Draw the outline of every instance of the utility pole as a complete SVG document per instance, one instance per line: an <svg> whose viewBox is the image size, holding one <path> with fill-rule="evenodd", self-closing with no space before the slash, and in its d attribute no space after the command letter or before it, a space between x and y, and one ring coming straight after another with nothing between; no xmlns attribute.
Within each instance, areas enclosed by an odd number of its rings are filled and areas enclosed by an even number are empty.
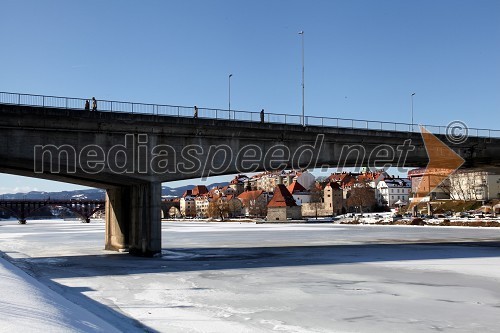
<svg viewBox="0 0 500 333"><path fill-rule="evenodd" d="M231 111L231 80L232 74L229 74L228 79L228 85L229 89L228 102L229 105L228 106L229 111Z"/></svg>
<svg viewBox="0 0 500 333"><path fill-rule="evenodd" d="M414 114L413 101L413 97L415 94L416 93L412 93L411 96L411 132L413 132L414 118Z"/></svg>
<svg viewBox="0 0 500 333"><path fill-rule="evenodd" d="M302 125L305 126L305 92L304 75L305 71L304 70L304 31L300 31L299 34L300 36L301 34L302 50Z"/></svg>

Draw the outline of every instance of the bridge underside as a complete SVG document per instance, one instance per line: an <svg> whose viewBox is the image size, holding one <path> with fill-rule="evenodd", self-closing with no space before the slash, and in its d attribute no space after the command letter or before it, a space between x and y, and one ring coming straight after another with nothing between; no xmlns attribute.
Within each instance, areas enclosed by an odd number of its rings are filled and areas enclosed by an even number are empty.
<svg viewBox="0 0 500 333"><path fill-rule="evenodd" d="M366 158L374 156L399 167L424 167L428 161L426 149L420 134L380 130L366 130L351 128L334 128L266 123L174 117L106 112L85 112L81 110L59 109L5 105L0 106L0 172L59 181L106 189L107 193L106 214L106 237L105 248L109 250L128 250L133 254L151 256L161 251L161 182L228 174L247 173L289 167L295 168L372 166L366 163ZM500 167L500 139L470 138L466 142L453 145L453 149L463 157L467 167ZM54 159L62 156L57 147L69 146L75 150L74 162L69 158L58 164L61 168L53 173L44 156L34 155L34 146L51 145ZM158 147L167 151L167 172L157 172L148 168L144 173L136 168L143 166L141 162L154 160L151 156L144 158L136 158L145 151L152 154ZM83 153L88 146L97 146L109 156L118 149L122 153L116 153L115 170L109 165L109 159L103 160L103 168L95 173L96 156ZM193 147L198 168L189 168L194 159L185 147ZM349 154L347 147L362 148L361 161L356 153ZM280 156L281 150L290 154L273 164L273 157ZM34 172L34 165L42 168L44 172ZM412 150L406 150L407 142L411 142ZM134 158L123 160L123 154ZM261 152L260 157L251 154ZM250 161L244 161L245 157L250 157Z"/></svg>

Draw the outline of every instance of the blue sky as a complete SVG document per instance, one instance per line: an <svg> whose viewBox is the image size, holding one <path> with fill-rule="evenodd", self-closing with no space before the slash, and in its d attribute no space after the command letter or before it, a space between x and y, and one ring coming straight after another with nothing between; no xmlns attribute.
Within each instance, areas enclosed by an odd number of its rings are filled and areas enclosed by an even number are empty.
<svg viewBox="0 0 500 333"><path fill-rule="evenodd" d="M301 40L298 31L305 30L305 85L306 115L410 122L410 94L414 92L415 123L447 125L451 120L462 120L471 127L498 128L500 101L500 2L496 0L346 1L108 1L41 1L1 0L0 25L2 40L0 90L4 91L130 101L219 108L228 108L228 76L231 72L231 108L241 110L258 111L263 108L270 112L296 114L301 113ZM76 188L72 185L0 175L0 193L16 189L58 190Z"/></svg>

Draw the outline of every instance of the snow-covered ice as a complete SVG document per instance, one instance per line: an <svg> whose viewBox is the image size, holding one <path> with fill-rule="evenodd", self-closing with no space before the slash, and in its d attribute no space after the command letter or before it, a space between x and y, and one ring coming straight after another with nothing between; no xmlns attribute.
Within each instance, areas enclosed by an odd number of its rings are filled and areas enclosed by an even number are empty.
<svg viewBox="0 0 500 333"><path fill-rule="evenodd" d="M7 332L70 332L121 332L110 324L80 306L76 305L38 281L4 259L0 257L0 331Z"/></svg>
<svg viewBox="0 0 500 333"><path fill-rule="evenodd" d="M196 332L413 332L444 331L457 332L500 332L500 228L488 228L308 224L272 225L245 223L163 222L163 255L159 258L147 259L103 250L104 226L102 222L83 224L71 221L29 221L28 225L19 225L14 222L0 222L0 249L10 261L33 277L33 283L48 287L45 302L63 306L67 302L88 311L88 315L122 331ZM11 300L7 299L0 310L0 318L9 318L8 308ZM81 316L68 313L66 319L76 325ZM24 317L36 314L31 304ZM0 291L8 289L1 280ZM95 332L92 326L82 328Z"/></svg>

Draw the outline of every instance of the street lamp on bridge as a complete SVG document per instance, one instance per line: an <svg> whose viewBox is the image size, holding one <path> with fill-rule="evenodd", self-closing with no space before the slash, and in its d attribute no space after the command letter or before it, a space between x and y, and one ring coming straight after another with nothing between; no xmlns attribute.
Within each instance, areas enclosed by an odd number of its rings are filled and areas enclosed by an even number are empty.
<svg viewBox="0 0 500 333"><path fill-rule="evenodd" d="M305 126L305 94L304 75L304 31L301 31L297 34L301 35L302 49L302 95L302 125Z"/></svg>
<svg viewBox="0 0 500 333"><path fill-rule="evenodd" d="M228 96L228 110L231 111L231 77L234 75L230 74L229 73L228 80L229 93Z"/></svg>
<svg viewBox="0 0 500 333"><path fill-rule="evenodd" d="M414 110L413 105L413 97L415 94L416 93L412 93L411 96L411 132L413 132L414 119L414 115L413 110Z"/></svg>

